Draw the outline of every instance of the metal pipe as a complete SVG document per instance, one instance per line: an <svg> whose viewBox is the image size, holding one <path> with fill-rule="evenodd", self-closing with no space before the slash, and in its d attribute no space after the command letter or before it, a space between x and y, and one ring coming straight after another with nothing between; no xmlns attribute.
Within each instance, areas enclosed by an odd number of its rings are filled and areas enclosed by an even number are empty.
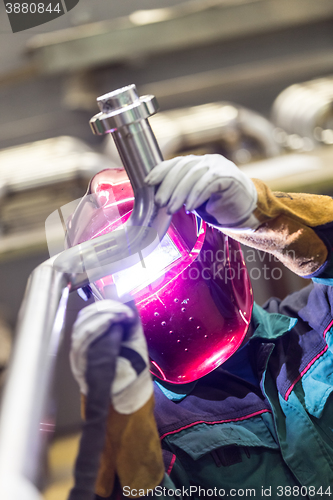
<svg viewBox="0 0 333 500"><path fill-rule="evenodd" d="M147 118L157 111L157 104L154 96L147 96L139 98L134 84L99 97L97 101L101 111L90 120L91 127L94 133L100 135L107 133L111 133L133 188L135 200L132 214L126 225L122 229L81 244L64 252L55 260L54 265L61 272L70 273L70 280L72 288L79 288L91 282L136 263L156 246L168 229L171 218L166 212L166 208L161 208L156 205L154 200L155 188L146 186L144 180L146 176L154 166L163 160L161 153Z"/></svg>
<svg viewBox="0 0 333 500"><path fill-rule="evenodd" d="M35 269L29 279L18 323L18 337L15 345L15 349L9 372L1 413L0 438L0 492L6 477L17 477L21 475L33 482L36 477L36 469L39 453L37 443L42 439L41 424L46 409L45 405L50 382L50 376L53 370L55 358L58 348L65 308L69 289L65 276L53 269L52 262L48 261ZM7 499L0 493L0 497Z"/></svg>
<svg viewBox="0 0 333 500"><path fill-rule="evenodd" d="M142 258L142 252L149 253L167 231L171 218L164 209L159 209L154 202L154 189L144 186L144 178L153 167L163 159L147 119L157 109L153 96L139 99L135 86L131 85L101 97L97 100L102 111L91 120L93 131L99 134L112 132L134 190L135 202L132 214L125 228L73 247L50 259L34 270L30 278L20 313L15 350L4 395L0 418L0 500L23 500L39 498L39 494L33 485L36 480L38 458L42 443L39 426L46 411L48 391L65 315L68 292L131 265ZM11 489L8 485L8 477L12 484L21 485Z"/></svg>

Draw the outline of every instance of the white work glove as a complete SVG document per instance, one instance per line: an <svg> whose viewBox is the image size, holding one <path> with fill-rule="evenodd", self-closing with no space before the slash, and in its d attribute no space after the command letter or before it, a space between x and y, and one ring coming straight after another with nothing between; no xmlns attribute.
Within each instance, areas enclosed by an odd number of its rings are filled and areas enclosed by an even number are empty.
<svg viewBox="0 0 333 500"><path fill-rule="evenodd" d="M88 391L85 375L87 363L87 350L91 343L109 330L112 325L119 324L124 326L125 333L116 363L116 374L110 392L111 401L116 411L123 414L130 414L141 408L149 399L153 392L153 385L149 369L149 359L146 341L138 313L126 305L112 300L103 300L92 304L81 310L73 327L70 360L72 372L79 385L81 392L86 395Z"/></svg>
<svg viewBox="0 0 333 500"><path fill-rule="evenodd" d="M200 156L190 155L165 161L154 167L145 180L148 185L159 185L155 197L156 203L161 206L167 206L168 213L173 214L184 205L188 211L196 210L202 219L220 228L241 229L254 229L260 224L253 214L257 201L257 193L253 182L230 161L218 154Z"/></svg>

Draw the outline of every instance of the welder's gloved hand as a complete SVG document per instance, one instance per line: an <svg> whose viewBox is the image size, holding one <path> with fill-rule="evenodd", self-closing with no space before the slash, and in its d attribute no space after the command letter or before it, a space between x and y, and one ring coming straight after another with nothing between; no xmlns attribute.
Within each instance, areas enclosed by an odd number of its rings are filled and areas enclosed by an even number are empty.
<svg viewBox="0 0 333 500"><path fill-rule="evenodd" d="M153 385L149 370L149 360L146 342L139 316L136 310L122 303L111 300L104 300L89 305L80 312L73 328L72 337L72 345L70 355L71 366L73 374L79 385L82 394L87 395L88 390L85 375L87 363L87 351L89 346L100 336L108 332L113 325L120 324L124 327L124 334L116 364L116 374L110 392L111 401L114 408L118 413L125 414L133 413L145 405L153 393Z"/></svg>
<svg viewBox="0 0 333 500"><path fill-rule="evenodd" d="M159 436L154 416L154 402L152 382L148 367L148 351L139 316L135 308L112 300L105 300L89 305L80 312L74 325L70 357L72 370L83 394L82 407L84 417L91 418L90 424L96 425L96 408L88 405L90 399L85 397L88 391L86 380L87 352L91 361L91 355L94 351L94 341L105 334L113 335L114 344L112 354L114 358L110 360L110 367L114 368L114 362L116 357L115 375L110 390L111 402L107 417L105 443L100 462L95 488L96 494L106 499L114 492L115 496L121 496L121 488L128 486L131 491L149 491L161 483L164 475L164 466ZM122 339L118 328L113 328L120 324L124 331ZM95 406L94 393L91 393L92 401ZM87 379L91 381L91 372ZM119 340L119 350L116 348ZM100 368L95 363L94 368ZM96 347L101 345L97 342Z"/></svg>
<svg viewBox="0 0 333 500"><path fill-rule="evenodd" d="M179 210L184 204L188 211L196 211L203 220L221 228L227 228L256 229L259 223L253 212L256 208L257 198L257 192L252 181L244 174L230 161L218 154L198 156L191 155L164 161L153 169L146 178L146 184L151 185L159 185L155 197L156 202L161 206L167 206L168 212L172 214Z"/></svg>

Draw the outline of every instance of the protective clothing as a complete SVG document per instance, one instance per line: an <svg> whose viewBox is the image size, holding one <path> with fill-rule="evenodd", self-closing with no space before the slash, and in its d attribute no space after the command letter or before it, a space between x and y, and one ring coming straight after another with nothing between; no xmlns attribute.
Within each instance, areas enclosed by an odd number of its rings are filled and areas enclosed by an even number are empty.
<svg viewBox="0 0 333 500"><path fill-rule="evenodd" d="M310 278L322 273L330 257L332 245L331 240L333 200L330 196L297 193L272 192L261 180L253 179L258 195L257 207L254 212L255 217L259 220L260 224L254 232L238 232L227 229L223 231L248 246L270 253L276 257L288 268L300 276Z"/></svg>
<svg viewBox="0 0 333 500"><path fill-rule="evenodd" d="M73 328L72 343L70 357L73 374L79 384L82 395L82 411L85 421L79 455L75 469L75 486L71 491L71 498L81 498L82 494L86 495L95 489L97 493L105 497L112 492L116 479L132 488L149 489L162 481L164 470L160 445L153 413L153 385L148 366L148 352L140 321L132 301L129 306L112 300L106 300L91 304L80 312ZM136 442L135 450L130 444ZM105 426L106 430L103 450ZM85 459L84 453L88 454Z"/></svg>
<svg viewBox="0 0 333 500"><path fill-rule="evenodd" d="M332 393L333 337L333 287L315 284L291 295L282 301L272 298L265 306L265 310L255 304L252 319L254 332L248 344L248 352L244 353L240 350L221 367L189 387L185 387L180 398L180 388L159 383L155 389L156 410L155 415L161 438L166 474L163 486L176 491L175 495L156 495L156 498L186 498L192 485L192 499L202 498L216 487L216 497L233 497L237 499L246 497L287 499L298 497L320 499L332 497L333 469ZM243 377L240 369L242 365L252 365L256 381L251 381Z"/></svg>
<svg viewBox="0 0 333 500"><path fill-rule="evenodd" d="M147 185L158 185L155 198L159 206L168 206L168 212L172 214L176 212L184 205L189 212L199 208L198 212L203 219L222 228L230 228L255 229L260 223L253 214L257 200L257 192L253 183L247 176L230 161L218 154L213 155L177 157L163 162L155 167L146 178Z"/></svg>
<svg viewBox="0 0 333 500"><path fill-rule="evenodd" d="M273 253L297 274L312 277L314 281L328 280L317 286L313 292L295 295L293 303L270 303L268 316L256 305L252 320L254 332L249 343L248 356L242 359L244 347L216 370L195 382L186 385L168 384L163 380L156 388L156 417L162 440L165 474L162 486L174 489L198 486L214 489L217 485L227 488L264 487L264 474L271 474L267 487L307 485L311 497L323 498L331 481L332 442L329 404L332 387L332 363L330 351L332 328L331 288L323 285L333 282L333 199L323 196L273 193L260 181L254 180L258 196L254 214L260 225L253 231L223 231L251 246ZM117 473L121 487L130 487L124 492L130 497L141 497L145 487L160 486L161 474L155 424L152 415L152 399L142 409L130 415L120 415L111 406L108 424L108 434L96 491L103 499L110 495L114 486L114 474ZM102 201L111 193L109 182L105 191L97 181L94 192ZM132 473L140 468L143 457L147 466L134 482L128 479ZM117 205L124 216L130 209L117 201L104 209L111 210ZM238 368L243 366L252 367L253 376L244 378ZM214 230L210 234L206 229L206 240L213 246L215 234L224 235ZM277 490L269 496L290 497L287 490ZM118 182L118 189L125 191L125 186ZM269 467L265 473L262 469L266 462ZM91 223L87 228L97 230ZM158 466L149 468L149 462ZM296 326L294 318L300 318ZM119 428L127 429L119 434ZM280 316L279 312L292 317ZM124 424L124 416L129 422Z"/></svg>
<svg viewBox="0 0 333 500"><path fill-rule="evenodd" d="M231 356L240 346L247 332L253 301L250 281L239 244L208 225L194 214L187 214L183 208L174 215L167 234L156 250L139 264L134 267L104 278L93 284L99 298L118 298L130 291L139 311L151 358L151 372L160 379L175 383L188 383L201 377L213 370ZM89 188L89 194L81 203L69 224L68 239L71 246L104 233L115 230L129 217L133 204L133 195L129 181L124 171L115 169L103 171L93 178ZM251 208L255 205L253 194ZM113 295L116 287L118 296Z"/></svg>

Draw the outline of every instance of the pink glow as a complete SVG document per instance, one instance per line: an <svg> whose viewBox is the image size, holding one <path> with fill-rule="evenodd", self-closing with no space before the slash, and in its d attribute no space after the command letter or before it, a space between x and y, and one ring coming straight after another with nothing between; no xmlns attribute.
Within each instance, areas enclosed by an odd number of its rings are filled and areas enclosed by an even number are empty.
<svg viewBox="0 0 333 500"><path fill-rule="evenodd" d="M151 282L145 287L136 286L131 292L140 313L152 363L151 372L159 378L177 384L190 382L204 376L228 359L240 346L246 334L253 304L252 289L239 244L218 231L209 227L201 220L198 226L197 218L183 209L173 216L168 235L178 250L179 256L164 269L164 277ZM70 239L76 244L115 229L127 220L133 207L133 193L129 182L123 170L108 170L97 174L91 183L91 192L95 199L96 209L90 211L83 209L84 217L73 217L71 232L77 237ZM112 276L107 276L94 284L105 297L105 287L114 283Z"/></svg>

